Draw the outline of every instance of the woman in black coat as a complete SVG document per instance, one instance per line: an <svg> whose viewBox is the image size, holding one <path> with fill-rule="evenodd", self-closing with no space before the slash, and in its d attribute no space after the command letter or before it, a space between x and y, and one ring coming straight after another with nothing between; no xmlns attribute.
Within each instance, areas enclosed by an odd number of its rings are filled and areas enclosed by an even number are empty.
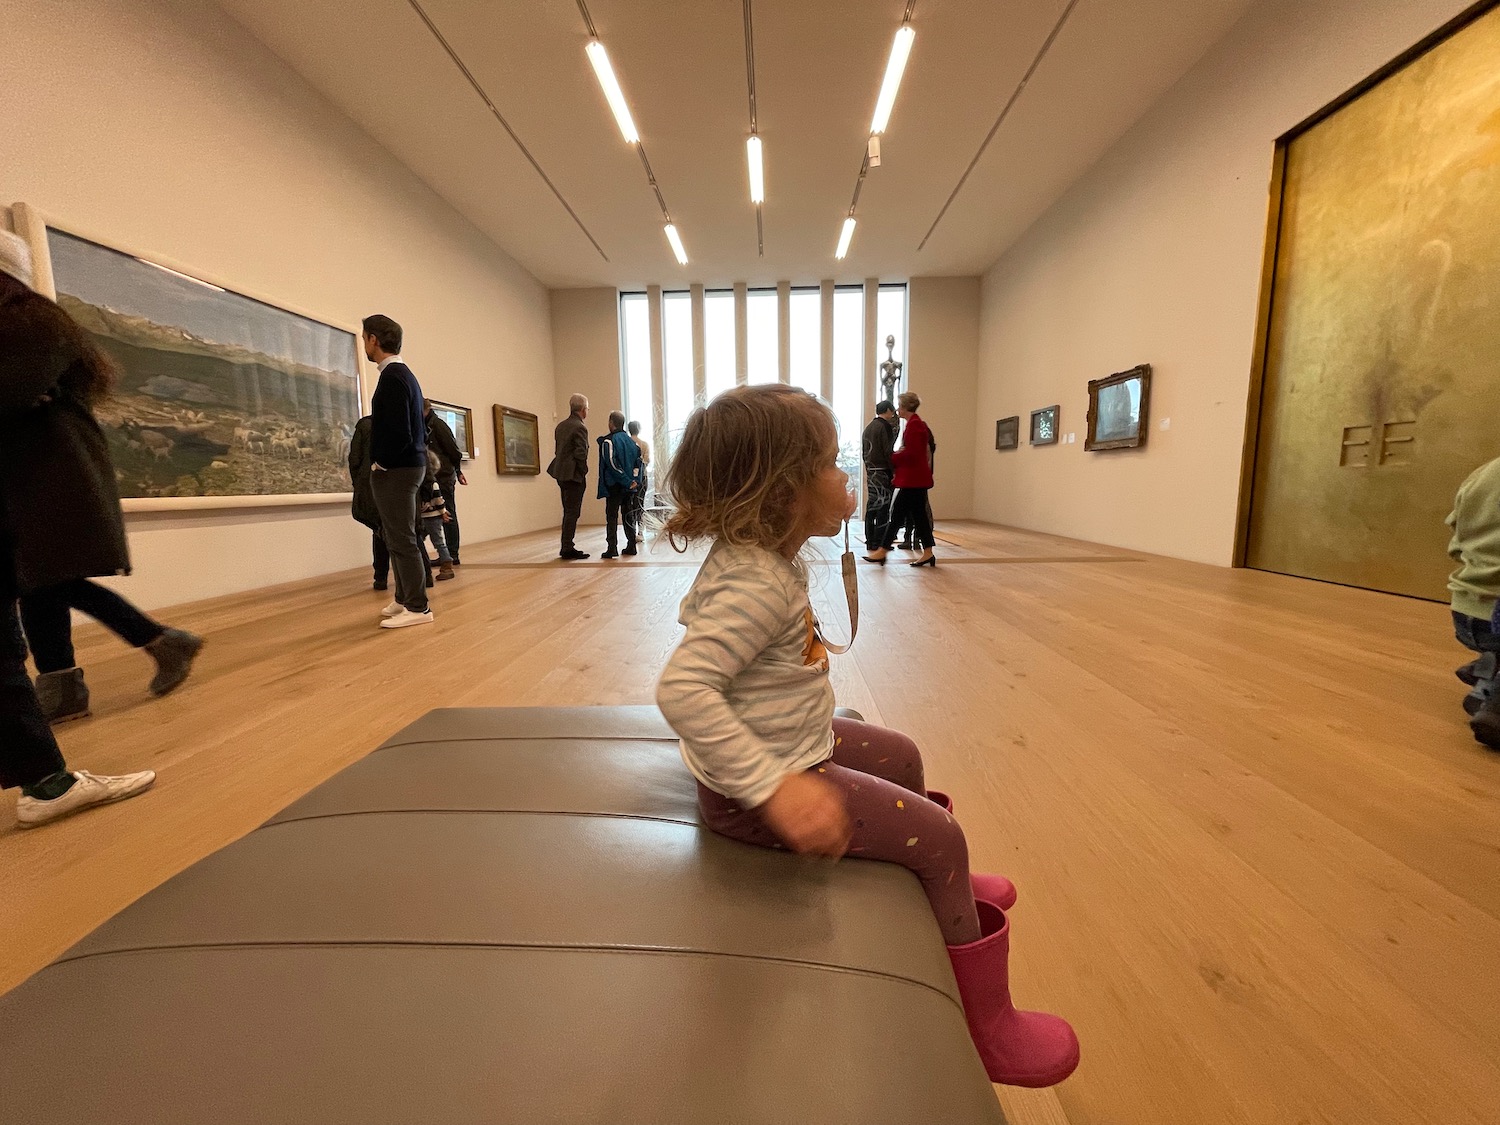
<svg viewBox="0 0 1500 1125"><path fill-rule="evenodd" d="M0 787L20 787L16 819L23 828L39 825L94 805L135 796L154 783L153 771L108 778L67 769L25 669L26 648L17 614L17 597L103 574L128 572L123 522L105 439L88 408L108 387L113 369L64 310L32 291L29 247L16 236L0 230Z"/></svg>

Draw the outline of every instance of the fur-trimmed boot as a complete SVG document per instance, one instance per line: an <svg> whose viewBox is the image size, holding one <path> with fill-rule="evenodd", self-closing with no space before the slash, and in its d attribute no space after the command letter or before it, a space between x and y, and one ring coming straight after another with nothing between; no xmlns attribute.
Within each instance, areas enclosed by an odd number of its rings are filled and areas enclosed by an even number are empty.
<svg viewBox="0 0 1500 1125"><path fill-rule="evenodd" d="M1003 910L1009 910L1016 903L1018 892L1012 881L1001 875L971 872L970 879L972 892L976 900L989 902ZM953 815L953 802L947 794L939 791L927 791L926 796L945 810L949 815Z"/></svg>
<svg viewBox="0 0 1500 1125"><path fill-rule="evenodd" d="M35 686L36 694L44 717L53 724L84 718L90 715L89 701L90 695L80 666L63 670L39 674Z"/></svg>
<svg viewBox="0 0 1500 1125"><path fill-rule="evenodd" d="M1080 1053L1077 1037L1066 1020L1049 1014L1017 1010L1012 1003L1008 985L1009 921L1003 911L988 902L978 901L977 906L981 928L981 939L964 945L947 947L973 1041L991 1082L1035 1088L1053 1086L1068 1077L1078 1065Z"/></svg>

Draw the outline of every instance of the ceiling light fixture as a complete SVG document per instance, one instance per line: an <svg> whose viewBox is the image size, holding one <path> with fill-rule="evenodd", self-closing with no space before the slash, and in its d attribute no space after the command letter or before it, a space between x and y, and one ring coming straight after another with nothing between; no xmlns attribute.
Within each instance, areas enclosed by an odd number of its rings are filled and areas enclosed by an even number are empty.
<svg viewBox="0 0 1500 1125"><path fill-rule="evenodd" d="M896 33L878 99L870 130L872 134L879 135L886 131L890 117L912 46L915 33L909 23L903 23Z"/></svg>
<svg viewBox="0 0 1500 1125"><path fill-rule="evenodd" d="M664 225L664 231L679 264L684 266L688 264L688 258L679 234L674 223L669 222Z"/></svg>
<svg viewBox="0 0 1500 1125"><path fill-rule="evenodd" d="M761 140L758 135L751 135L747 141L747 152L749 173L750 195L753 204L762 204L765 198L763 161Z"/></svg>
<svg viewBox="0 0 1500 1125"><path fill-rule="evenodd" d="M590 62L624 139L629 144L638 144L640 138L622 91L602 42L596 38L590 40L586 48Z"/></svg>
<svg viewBox="0 0 1500 1125"><path fill-rule="evenodd" d="M835 254L836 259L841 260L845 258L857 223L853 215L845 218Z"/></svg>

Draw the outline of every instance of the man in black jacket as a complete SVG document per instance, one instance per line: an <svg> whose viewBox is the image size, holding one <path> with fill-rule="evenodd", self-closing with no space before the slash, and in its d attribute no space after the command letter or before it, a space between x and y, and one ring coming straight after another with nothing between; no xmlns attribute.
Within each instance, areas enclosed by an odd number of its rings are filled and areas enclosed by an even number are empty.
<svg viewBox="0 0 1500 1125"><path fill-rule="evenodd" d="M362 321L364 350L368 359L379 366L380 376L372 399L370 452L372 496L379 511L383 536L389 552L396 585L395 598L382 612L381 628L394 629L429 623L433 620L426 593L426 570L416 532L417 492L427 472L426 429L422 418L423 395L418 382L399 354L402 342L402 328L389 317L375 315Z"/></svg>
<svg viewBox="0 0 1500 1125"><path fill-rule="evenodd" d="M460 532L456 504L456 486L468 484L461 467L464 454L447 422L433 410L430 402L424 400L424 412L428 446L437 454L439 461L436 483L443 497L448 519L443 525L445 542L453 565L459 565Z"/></svg>
<svg viewBox="0 0 1500 1125"><path fill-rule="evenodd" d="M866 544L878 548L884 544L890 518L893 496L891 455L895 444L898 422L894 404L888 400L882 400L875 407L876 415L863 431L862 440L866 490L865 530L864 536Z"/></svg>
<svg viewBox="0 0 1500 1125"><path fill-rule="evenodd" d="M546 471L559 483L563 510L560 557L566 560L586 559L590 554L577 550L574 539L588 477L588 431L585 422L588 411L588 399L580 393L570 397L570 416L558 424L555 430L555 457Z"/></svg>

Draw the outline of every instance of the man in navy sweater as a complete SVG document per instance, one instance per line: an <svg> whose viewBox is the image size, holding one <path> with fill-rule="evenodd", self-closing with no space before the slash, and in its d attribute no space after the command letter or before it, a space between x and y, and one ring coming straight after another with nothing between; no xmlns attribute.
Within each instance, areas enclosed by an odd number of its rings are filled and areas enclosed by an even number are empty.
<svg viewBox="0 0 1500 1125"><path fill-rule="evenodd" d="M396 582L395 598L382 612L381 628L396 629L433 622L426 592L426 570L416 532L418 490L427 472L426 429L423 416L423 393L413 374L401 358L402 328L387 316L373 315L362 321L365 356L379 367L380 376L372 399L370 444L371 490L378 511Z"/></svg>

